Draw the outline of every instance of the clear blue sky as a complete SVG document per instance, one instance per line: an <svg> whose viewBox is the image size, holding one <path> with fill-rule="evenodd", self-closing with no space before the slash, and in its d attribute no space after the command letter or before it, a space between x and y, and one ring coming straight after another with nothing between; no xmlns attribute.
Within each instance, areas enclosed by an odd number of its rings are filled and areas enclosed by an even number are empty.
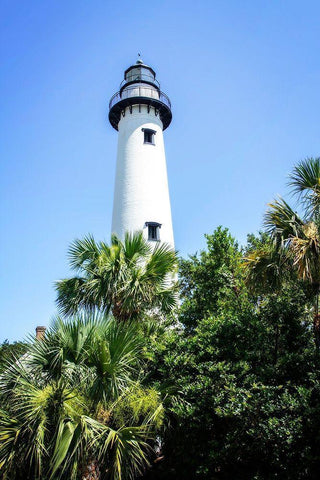
<svg viewBox="0 0 320 480"><path fill-rule="evenodd" d="M172 99L173 121L165 136L168 170L176 245L183 256L204 247L203 233L211 233L218 224L226 225L242 244L247 233L259 230L267 202L279 193L286 194L286 176L294 164L303 157L320 155L320 65L320 5L318 1L244 0L158 1L58 0L2 0L0 16L1 28L1 108L0 113L1 149L1 303L1 339L21 339L37 325L47 325L55 311L53 281L69 275L66 253L70 241L91 232L98 239L109 239L117 142L117 134L107 122L107 101L118 89L125 68L135 61L137 52L156 70L162 89Z"/></svg>

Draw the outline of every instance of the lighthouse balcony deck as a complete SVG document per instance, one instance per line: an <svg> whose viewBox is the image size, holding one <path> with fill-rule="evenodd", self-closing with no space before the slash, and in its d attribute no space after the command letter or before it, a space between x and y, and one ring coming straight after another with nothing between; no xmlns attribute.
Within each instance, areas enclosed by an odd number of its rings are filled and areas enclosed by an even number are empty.
<svg viewBox="0 0 320 480"><path fill-rule="evenodd" d="M171 109L171 103L167 95L160 91L152 87L147 86L145 85L139 86L135 85L129 86L113 95L109 103L109 109L111 109L114 105L122 100L129 98L141 97L152 98L156 99L164 103L167 107Z"/></svg>
<svg viewBox="0 0 320 480"><path fill-rule="evenodd" d="M113 95L109 103L109 119L113 127L118 131L118 125L121 113L126 107L134 105L145 104L155 108L159 111L160 117L163 123L163 129L166 129L169 125L172 118L171 107L171 103L167 95L155 88L145 84L139 85L135 84L129 86Z"/></svg>

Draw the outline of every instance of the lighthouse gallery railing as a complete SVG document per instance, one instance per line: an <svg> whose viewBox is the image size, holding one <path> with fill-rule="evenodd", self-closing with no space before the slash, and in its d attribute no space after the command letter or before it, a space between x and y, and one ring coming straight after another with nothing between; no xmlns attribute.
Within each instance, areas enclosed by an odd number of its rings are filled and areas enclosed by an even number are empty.
<svg viewBox="0 0 320 480"><path fill-rule="evenodd" d="M164 104L171 110L171 103L167 95L160 91L154 88L143 85L139 86L135 84L127 87L121 92L122 93L118 92L113 95L109 103L109 110L117 103L124 99L138 97L142 97L153 98L160 101Z"/></svg>

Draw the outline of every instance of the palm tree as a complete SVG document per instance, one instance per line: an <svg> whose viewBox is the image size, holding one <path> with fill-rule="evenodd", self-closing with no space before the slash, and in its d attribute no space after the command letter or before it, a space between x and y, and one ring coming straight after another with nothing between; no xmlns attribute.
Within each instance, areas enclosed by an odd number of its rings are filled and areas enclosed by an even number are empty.
<svg viewBox="0 0 320 480"><path fill-rule="evenodd" d="M245 281L250 290L254 293L260 295L268 293L273 293L277 294L281 289L284 282L292 276L291 259L286 248L281 245L277 245L268 237L263 239L260 245L246 252L244 259L244 265Z"/></svg>
<svg viewBox="0 0 320 480"><path fill-rule="evenodd" d="M0 476L5 480L18 480L28 478L40 480L60 480L101 479L110 478L116 480L134 478L142 473L148 462L148 453L151 439L155 437L156 426L160 426L162 408L158 393L152 389L144 390L139 381L140 370L139 361L143 344L133 325L116 323L105 318L95 316L90 318L80 317L73 318L64 323L58 318L43 340L29 342L27 352L23 357L11 359L0 378ZM139 394L139 405L127 401L138 388Z"/></svg>
<svg viewBox="0 0 320 480"><path fill-rule="evenodd" d="M282 197L269 204L269 208L265 215L265 226L271 240L267 249L250 253L247 260L251 266L251 272L248 277L257 281L264 278L270 272L277 272L281 284L281 276L290 269L296 273L297 277L310 284L314 295L314 312L313 323L316 348L320 348L320 328L319 305L320 283L320 158L307 158L296 166L290 176L289 184L300 202L299 206L303 215L299 216Z"/></svg>
<svg viewBox="0 0 320 480"><path fill-rule="evenodd" d="M175 271L177 267L177 258L175 252L165 244L159 244L153 249L143 237L142 232L134 234L126 234L124 242L120 241L117 236L113 235L110 246L103 242L96 242L92 236L88 236L81 240L74 241L69 250L70 267L79 275L72 278L60 280L56 284L56 289L58 293L57 303L63 315L71 315L82 309L93 312L96 308L106 313L112 312L114 317L120 321L127 321L141 316L150 311L157 312L164 314L171 312L177 304L177 286L173 280Z"/></svg>

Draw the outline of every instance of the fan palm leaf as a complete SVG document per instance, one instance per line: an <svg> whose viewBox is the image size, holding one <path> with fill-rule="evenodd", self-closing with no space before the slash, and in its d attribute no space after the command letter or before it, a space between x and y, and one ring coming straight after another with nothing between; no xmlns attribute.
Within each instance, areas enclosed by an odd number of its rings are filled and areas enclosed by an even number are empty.
<svg viewBox="0 0 320 480"><path fill-rule="evenodd" d="M282 246L278 247L273 241L270 241L259 248L248 253L244 258L245 272L245 280L250 289L257 293L279 291L284 281L290 273L292 263L292 259L288 250L288 249Z"/></svg>
<svg viewBox="0 0 320 480"><path fill-rule="evenodd" d="M155 420L162 407L156 392L151 403L142 403L140 409L135 405L135 411L148 412L144 420L126 408L125 424L117 424L114 409L120 400L124 403L127 395L132 395L132 386L136 384L141 371L140 362L143 340L142 335L137 333L137 326L129 323L120 323L98 314L87 318L83 315L63 321L57 317L42 341L30 341L27 352L21 359L10 360L0 378L0 474L2 479L33 478L39 480L77 480L85 466L96 465L112 478L131 478L142 471L148 463L149 440L154 434Z"/></svg>
<svg viewBox="0 0 320 480"><path fill-rule="evenodd" d="M314 222L309 222L304 225L302 231L303 229L304 238L294 237L291 242L291 249L294 255L294 265L297 267L298 275L305 280L309 281L311 283L319 285L320 283L320 241L318 229Z"/></svg>
<svg viewBox="0 0 320 480"><path fill-rule="evenodd" d="M83 308L88 312L93 312L98 309L108 314L111 308L114 316L119 320L129 320L143 315L152 308L156 307L160 313L166 313L174 309L177 304L177 296L169 293L170 289L176 291L174 277L177 266L177 255L167 244L158 244L153 250L140 232L133 234L127 233L123 242L113 234L110 245L100 242L95 242L92 236L86 237L82 240L77 240L70 246L69 253L70 265L79 275L73 278L61 280L56 283L57 297L57 304L63 315L72 315ZM167 290L167 295L163 293Z"/></svg>
<svg viewBox="0 0 320 480"><path fill-rule="evenodd" d="M308 216L312 216L315 211L319 209L320 203L320 158L308 158L298 163L294 168L290 176L289 184L294 194L297 194L299 198L303 201L306 212Z"/></svg>
<svg viewBox="0 0 320 480"><path fill-rule="evenodd" d="M143 345L141 337L136 334L136 329L135 325L126 325L118 324L114 321L110 321L108 326L99 337L94 340L88 355L88 364L95 369L96 375L94 380L91 385L90 396L94 399L96 404L110 400L113 400L122 393L125 388L129 385L133 376L134 372L139 366L139 360Z"/></svg>
<svg viewBox="0 0 320 480"><path fill-rule="evenodd" d="M264 223L266 230L275 240L280 247L283 242L291 241L289 240L293 237L300 236L303 234L302 228L305 223L283 198L279 198L269 204L269 208L265 214Z"/></svg>

